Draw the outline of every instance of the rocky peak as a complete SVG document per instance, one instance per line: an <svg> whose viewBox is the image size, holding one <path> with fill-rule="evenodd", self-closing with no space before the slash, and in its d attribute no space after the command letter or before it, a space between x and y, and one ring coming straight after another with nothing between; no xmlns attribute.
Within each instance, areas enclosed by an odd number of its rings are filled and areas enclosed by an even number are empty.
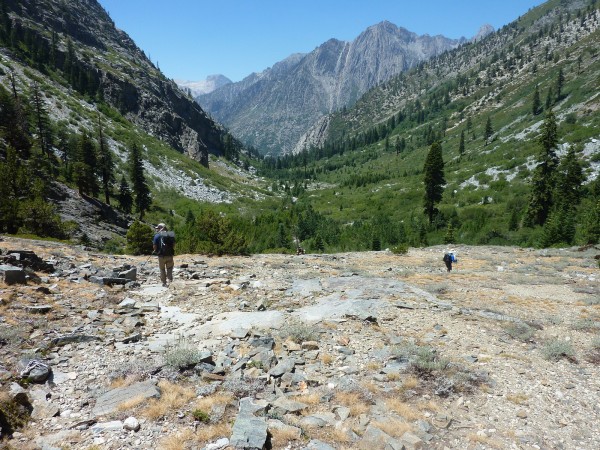
<svg viewBox="0 0 600 450"><path fill-rule="evenodd" d="M476 35L471 39L472 42L476 42L479 41L495 31L494 27L489 24L485 24L480 27L480 28Z"/></svg>
<svg viewBox="0 0 600 450"><path fill-rule="evenodd" d="M198 102L218 120L227 126L236 136L265 153L277 154L291 152L302 135L323 115L353 103L364 93L376 85L428 58L460 45L464 40L454 40L439 36L419 35L385 21L368 28L350 43L331 38L306 55L298 54L292 56L259 74L253 74L240 82L229 85L210 93L197 97Z"/></svg>

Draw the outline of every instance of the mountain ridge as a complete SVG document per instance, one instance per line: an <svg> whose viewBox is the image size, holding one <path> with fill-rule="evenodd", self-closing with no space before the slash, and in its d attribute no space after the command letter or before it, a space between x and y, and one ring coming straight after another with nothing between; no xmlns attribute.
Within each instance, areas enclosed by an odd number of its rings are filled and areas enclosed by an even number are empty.
<svg viewBox="0 0 600 450"><path fill-rule="evenodd" d="M366 90L424 59L459 45L466 41L445 38L441 36L418 35L386 21L367 28L354 41L346 42L331 38L309 53L292 55L260 73L250 75L241 81L216 90L209 94L196 97L197 101L214 117L225 125L240 139L264 153L290 152L299 138L319 117L356 101ZM260 137L257 130L263 132Z"/></svg>

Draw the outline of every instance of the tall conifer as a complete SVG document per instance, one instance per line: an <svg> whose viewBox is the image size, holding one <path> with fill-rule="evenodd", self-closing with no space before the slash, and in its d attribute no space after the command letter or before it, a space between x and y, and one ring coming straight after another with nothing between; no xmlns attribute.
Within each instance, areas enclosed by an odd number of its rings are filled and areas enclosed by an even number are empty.
<svg viewBox="0 0 600 450"><path fill-rule="evenodd" d="M139 214L140 221L151 204L151 197L150 190L147 184L144 173L142 157L140 148L135 142L130 146L128 166L134 199L134 203Z"/></svg>
<svg viewBox="0 0 600 450"><path fill-rule="evenodd" d="M437 211L435 205L441 201L443 193L443 187L446 183L444 173L444 163L442 153L442 148L440 142L433 142L426 158L423 170L424 172L424 180L425 190L423 202L424 211L428 218L430 223L432 223Z"/></svg>
<svg viewBox="0 0 600 450"><path fill-rule="evenodd" d="M534 171L531 181L532 187L528 208L525 220L525 225L529 226L544 225L549 215L553 202L553 193L555 185L555 178L558 161L555 150L558 141L556 120L552 110L549 110L546 116L539 141L542 147L542 151L539 164Z"/></svg>

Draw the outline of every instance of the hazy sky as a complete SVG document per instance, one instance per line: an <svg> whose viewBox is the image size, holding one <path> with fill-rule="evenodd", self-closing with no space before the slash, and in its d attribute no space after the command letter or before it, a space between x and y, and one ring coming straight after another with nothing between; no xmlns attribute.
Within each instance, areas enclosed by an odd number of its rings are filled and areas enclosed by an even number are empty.
<svg viewBox="0 0 600 450"><path fill-rule="evenodd" d="M259 72L294 53L308 53L330 38L351 41L368 27L385 20L419 34L442 35L453 38L474 36L482 24L489 23L497 29L523 15L531 8L544 2L539 0L302 0L99 0L119 28L129 34L140 48L145 51L169 78L198 81L212 74L222 74L236 82L253 72Z"/></svg>

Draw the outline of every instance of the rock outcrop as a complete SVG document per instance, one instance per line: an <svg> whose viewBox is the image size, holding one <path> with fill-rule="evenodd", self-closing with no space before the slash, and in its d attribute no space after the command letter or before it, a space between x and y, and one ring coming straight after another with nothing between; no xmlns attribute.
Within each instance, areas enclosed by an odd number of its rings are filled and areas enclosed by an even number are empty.
<svg viewBox="0 0 600 450"><path fill-rule="evenodd" d="M125 32L118 30L106 12L96 0L69 2L58 0L6 0L5 5L14 27L20 27L45 44L47 50L52 48L54 65L64 67L69 58L75 59L81 72L85 73L89 84L97 85L97 95L131 121L148 133L166 142L173 147L207 166L209 153L221 154L221 137L225 131L209 117L196 102L179 89L175 82L167 79Z"/></svg>

